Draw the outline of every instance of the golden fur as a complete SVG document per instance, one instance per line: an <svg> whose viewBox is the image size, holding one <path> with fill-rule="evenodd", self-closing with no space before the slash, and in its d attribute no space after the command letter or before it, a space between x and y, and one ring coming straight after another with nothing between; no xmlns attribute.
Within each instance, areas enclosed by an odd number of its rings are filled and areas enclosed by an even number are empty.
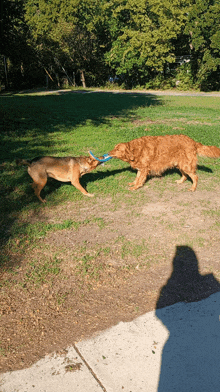
<svg viewBox="0 0 220 392"><path fill-rule="evenodd" d="M40 193L46 184L49 176L59 181L64 182L69 182L85 195L90 197L95 196L87 192L81 185L78 179L83 175L90 172L102 163L96 160L92 156L88 157L56 157L44 156L46 157L35 158L30 161L26 160L18 160L15 162L19 165L28 165L28 172L34 181L32 185L34 190L35 194L41 202L46 202L46 200L41 198Z"/></svg>
<svg viewBox="0 0 220 392"><path fill-rule="evenodd" d="M126 143L118 143L113 150L109 152L109 155L113 157L118 158L129 163L131 167L137 170L137 175L135 181L129 184L131 191L140 188L145 182L148 175L159 175L166 170L170 168L178 168L182 175L181 179L175 182L179 184L183 183L189 175L193 183L190 189L191 191L195 191L197 186L198 178L196 174L197 164L197 155L216 158L216 157L220 157L220 148L213 146L206 146L198 143L186 135L167 135L163 136L144 136Z"/></svg>

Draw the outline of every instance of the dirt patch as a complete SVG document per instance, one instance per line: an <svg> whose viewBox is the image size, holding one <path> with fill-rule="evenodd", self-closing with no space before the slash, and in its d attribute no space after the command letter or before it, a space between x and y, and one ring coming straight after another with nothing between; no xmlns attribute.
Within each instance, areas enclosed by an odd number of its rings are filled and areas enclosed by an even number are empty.
<svg viewBox="0 0 220 392"><path fill-rule="evenodd" d="M145 125L147 126L151 124L164 124L172 126L174 122L175 123L180 123L178 122L188 125L205 125L210 126L214 125L210 122L204 122L196 120L187 120L187 118L178 118L153 120L149 118L148 118L144 120L138 120L138 119L133 121L133 123L136 127ZM173 127L173 129L183 129L185 128Z"/></svg>
<svg viewBox="0 0 220 392"><path fill-rule="evenodd" d="M109 197L105 199L97 197L93 200L84 199L75 203L71 202L55 207L46 206L36 212L32 211L26 218L21 218L21 223L35 225L39 223L55 225L68 219L72 224L70 228L52 229L34 239L34 243L27 237L18 237L13 239L13 244L7 248L7 255L10 261L9 268L4 270L1 277L0 310L1 318L0 351L0 368L2 372L27 367L48 353L66 348L75 342L90 336L122 321L129 321L140 315L159 307L182 301L198 301L220 290L220 245L219 241L220 223L220 186L216 186L215 190L202 190L202 179L195 193L186 192L190 183L178 186L172 180L166 180L166 190L157 185L160 179L153 179L136 193L129 193L117 204ZM169 288L163 298L164 287Z"/></svg>

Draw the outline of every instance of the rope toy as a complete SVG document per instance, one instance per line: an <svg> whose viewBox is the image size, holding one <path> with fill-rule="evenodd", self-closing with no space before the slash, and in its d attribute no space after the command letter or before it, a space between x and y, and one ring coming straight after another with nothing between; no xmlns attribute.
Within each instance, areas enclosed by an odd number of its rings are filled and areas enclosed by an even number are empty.
<svg viewBox="0 0 220 392"><path fill-rule="evenodd" d="M94 156L94 155L90 150L89 152L92 156L92 157L98 161L102 162L106 162L111 159L113 158L107 154L103 154L103 158L105 159L99 159L98 157Z"/></svg>

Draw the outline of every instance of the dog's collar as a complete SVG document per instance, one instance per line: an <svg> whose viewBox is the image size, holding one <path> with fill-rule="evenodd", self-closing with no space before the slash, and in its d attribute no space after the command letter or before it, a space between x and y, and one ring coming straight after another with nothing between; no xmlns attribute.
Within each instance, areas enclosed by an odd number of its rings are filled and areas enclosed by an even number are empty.
<svg viewBox="0 0 220 392"><path fill-rule="evenodd" d="M102 162L106 162L111 159L113 158L107 154L103 154L103 158L105 159L100 159L95 156L94 155L90 150L89 152L92 156L92 157L98 161Z"/></svg>

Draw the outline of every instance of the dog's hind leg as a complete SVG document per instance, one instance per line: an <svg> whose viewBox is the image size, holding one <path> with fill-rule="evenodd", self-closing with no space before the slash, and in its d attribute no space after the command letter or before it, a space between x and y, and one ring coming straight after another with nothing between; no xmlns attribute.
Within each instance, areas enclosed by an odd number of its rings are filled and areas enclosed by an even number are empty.
<svg viewBox="0 0 220 392"><path fill-rule="evenodd" d="M41 181L36 182L34 181L32 185L32 187L34 190L35 194L41 202L45 203L46 201L46 200L41 198L40 194L42 189L43 189L47 182L47 177L45 178L39 180Z"/></svg>
<svg viewBox="0 0 220 392"><path fill-rule="evenodd" d="M193 184L191 188L190 187L189 191L195 191L197 186L198 180L198 176L194 173L188 173L188 175L192 180Z"/></svg>
<svg viewBox="0 0 220 392"><path fill-rule="evenodd" d="M32 187L34 190L35 194L41 202L45 203L46 201L46 200L41 198L40 193L43 188L46 184L46 182L42 185L43 184L38 184L34 182L32 185Z"/></svg>
<svg viewBox="0 0 220 392"><path fill-rule="evenodd" d="M195 191L197 186L198 180L198 176L196 175L197 163L197 158L195 154L192 158L191 156L187 163L184 162L181 166L180 164L179 170L180 170L182 174L182 178L180 180L181 182L185 181L185 176L188 175L191 179L193 183L191 189L190 187L189 191Z"/></svg>
<svg viewBox="0 0 220 392"><path fill-rule="evenodd" d="M40 173L40 174L35 170L33 170L30 166L28 169L29 176L30 175L33 180L32 188L34 189L35 194L41 202L45 203L46 201L46 200L41 198L40 194L42 189L43 189L47 182L47 174L45 173Z"/></svg>
<svg viewBox="0 0 220 392"><path fill-rule="evenodd" d="M181 169L180 171L182 175L181 179L177 180L176 181L177 184L181 184L187 180L187 176Z"/></svg>

